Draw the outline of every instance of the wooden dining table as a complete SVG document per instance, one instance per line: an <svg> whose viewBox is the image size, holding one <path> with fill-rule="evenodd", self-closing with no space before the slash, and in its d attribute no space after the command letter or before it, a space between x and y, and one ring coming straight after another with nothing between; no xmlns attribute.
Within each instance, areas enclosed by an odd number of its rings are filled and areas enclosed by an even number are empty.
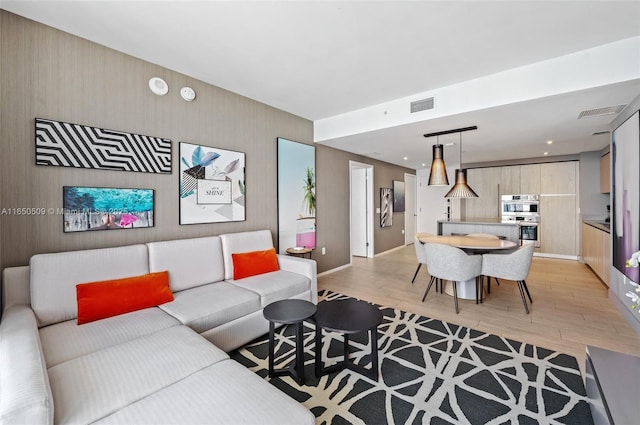
<svg viewBox="0 0 640 425"><path fill-rule="evenodd" d="M438 243L457 247L466 251L487 251L512 249L518 246L518 244L512 241L507 240L479 237L475 237L463 235L419 235L418 240L423 243Z"/></svg>
<svg viewBox="0 0 640 425"><path fill-rule="evenodd" d="M494 251L509 250L519 247L517 243L512 241L499 239L461 235L418 235L417 238L422 243L438 243L453 246L461 249L470 254L480 254ZM459 298L466 299L476 299L476 283L474 278L466 281L458 282L457 287L457 293ZM453 296L453 288L449 281L445 288L445 293Z"/></svg>

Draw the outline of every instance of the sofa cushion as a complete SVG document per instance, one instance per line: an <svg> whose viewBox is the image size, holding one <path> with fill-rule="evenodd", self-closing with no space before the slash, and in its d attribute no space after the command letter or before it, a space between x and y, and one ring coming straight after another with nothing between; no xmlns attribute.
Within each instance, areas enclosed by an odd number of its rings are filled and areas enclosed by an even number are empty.
<svg viewBox="0 0 640 425"><path fill-rule="evenodd" d="M55 423L61 425L65 424L92 423L157 392L213 364L228 359L228 355L185 326L175 326L131 341L104 349L57 365L48 370L55 407L54 411Z"/></svg>
<svg viewBox="0 0 640 425"><path fill-rule="evenodd" d="M261 309L260 296L256 292L246 290L226 282L219 282L174 293L174 301L161 305L161 309L170 314L199 333L203 332Z"/></svg>
<svg viewBox="0 0 640 425"><path fill-rule="evenodd" d="M278 259L274 248L266 250L249 252L243 253L233 253L232 257L234 272L234 280L279 270Z"/></svg>
<svg viewBox="0 0 640 425"><path fill-rule="evenodd" d="M76 290L78 309L77 321L78 325L122 314L156 306L173 300L173 294L169 286L168 271L149 273L144 275L90 283L83 283L76 285Z"/></svg>
<svg viewBox="0 0 640 425"><path fill-rule="evenodd" d="M151 272L169 270L171 290L175 292L210 283L224 280L224 268L221 241L218 236L207 237L148 243L149 257L149 267Z"/></svg>
<svg viewBox="0 0 640 425"><path fill-rule="evenodd" d="M234 233L224 234L220 236L222 246L224 266L224 279L228 280L233 279L234 273L232 255L234 253L240 253L263 250L273 248L273 243L270 231L266 230L254 231Z"/></svg>
<svg viewBox="0 0 640 425"><path fill-rule="evenodd" d="M310 290L311 284L310 279L302 275L282 270L258 275L238 280L230 280L228 282L245 289L254 292L260 296L261 302L261 307L264 307L272 302L294 297Z"/></svg>
<svg viewBox="0 0 640 425"><path fill-rule="evenodd" d="M37 322L32 310L27 305L19 305L11 307L4 311L0 328L0 424L53 424L54 402L49 384L49 380L38 334Z"/></svg>
<svg viewBox="0 0 640 425"><path fill-rule="evenodd" d="M307 425L315 424L314 415L300 404L261 378L233 360L227 360L215 364L184 379L97 422L101 425L140 424L215 424Z"/></svg>
<svg viewBox="0 0 640 425"><path fill-rule="evenodd" d="M47 367L51 367L66 361L147 335L181 324L177 319L156 307L150 308L124 314L78 326L75 319L40 328L39 332Z"/></svg>
<svg viewBox="0 0 640 425"><path fill-rule="evenodd" d="M31 303L40 327L77 318L76 284L86 282L114 279L145 274L149 272L147 249L146 245L135 245L113 248L109 248L35 255L30 259L31 282Z"/></svg>

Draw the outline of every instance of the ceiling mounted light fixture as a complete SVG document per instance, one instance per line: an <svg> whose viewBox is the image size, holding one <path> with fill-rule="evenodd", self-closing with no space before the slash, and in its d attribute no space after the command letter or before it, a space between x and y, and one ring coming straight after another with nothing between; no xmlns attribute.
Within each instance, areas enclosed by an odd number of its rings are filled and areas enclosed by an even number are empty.
<svg viewBox="0 0 640 425"><path fill-rule="evenodd" d="M428 183L429 186L448 186L449 184L446 168L443 156L443 152L444 146L441 144L439 144L439 139L437 136L437 142L432 148L432 161Z"/></svg>
<svg viewBox="0 0 640 425"><path fill-rule="evenodd" d="M460 164L459 168L455 170L455 181L453 186L445 196L445 198L477 198L478 196L476 192L472 188L468 186L467 181L466 174L467 170L462 168L462 144L461 137L462 131L471 130L477 129L477 126L474 126L459 130L460 156Z"/></svg>

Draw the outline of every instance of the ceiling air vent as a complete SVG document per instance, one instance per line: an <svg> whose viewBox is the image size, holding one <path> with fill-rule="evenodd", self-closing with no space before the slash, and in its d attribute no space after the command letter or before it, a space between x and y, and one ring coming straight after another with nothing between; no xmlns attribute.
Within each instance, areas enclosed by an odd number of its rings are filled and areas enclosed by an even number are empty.
<svg viewBox="0 0 640 425"><path fill-rule="evenodd" d="M610 134L610 131L598 131L600 132L595 132L591 135L594 136L606 134Z"/></svg>
<svg viewBox="0 0 640 425"><path fill-rule="evenodd" d="M425 99L416 101L410 103L410 105L411 111L409 112L413 113L421 111L433 109L434 107L434 99L433 97Z"/></svg>
<svg viewBox="0 0 640 425"><path fill-rule="evenodd" d="M588 117L616 114L620 112L627 105L615 105L617 106L612 106L596 108L589 110L584 110L578 115L578 119Z"/></svg>

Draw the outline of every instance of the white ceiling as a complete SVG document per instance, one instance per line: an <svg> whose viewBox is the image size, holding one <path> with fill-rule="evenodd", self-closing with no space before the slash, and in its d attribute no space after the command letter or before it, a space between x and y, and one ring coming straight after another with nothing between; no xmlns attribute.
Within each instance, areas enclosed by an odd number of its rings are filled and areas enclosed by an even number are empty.
<svg viewBox="0 0 640 425"><path fill-rule="evenodd" d="M314 121L328 120L341 114L555 58L640 35L640 1L252 1L14 1L0 0L1 8L179 72ZM615 84L604 84L562 94L420 121L321 141L321 143L416 169L429 160L432 141L423 138L424 133L474 125L480 128L463 136L463 162L476 162L541 156L545 149L552 156L600 149L608 143L608 136L591 136L594 132L606 130L614 115L577 120L578 113L585 109L628 103L640 94L640 65L635 78ZM555 141L551 146L544 145L549 138Z"/></svg>

